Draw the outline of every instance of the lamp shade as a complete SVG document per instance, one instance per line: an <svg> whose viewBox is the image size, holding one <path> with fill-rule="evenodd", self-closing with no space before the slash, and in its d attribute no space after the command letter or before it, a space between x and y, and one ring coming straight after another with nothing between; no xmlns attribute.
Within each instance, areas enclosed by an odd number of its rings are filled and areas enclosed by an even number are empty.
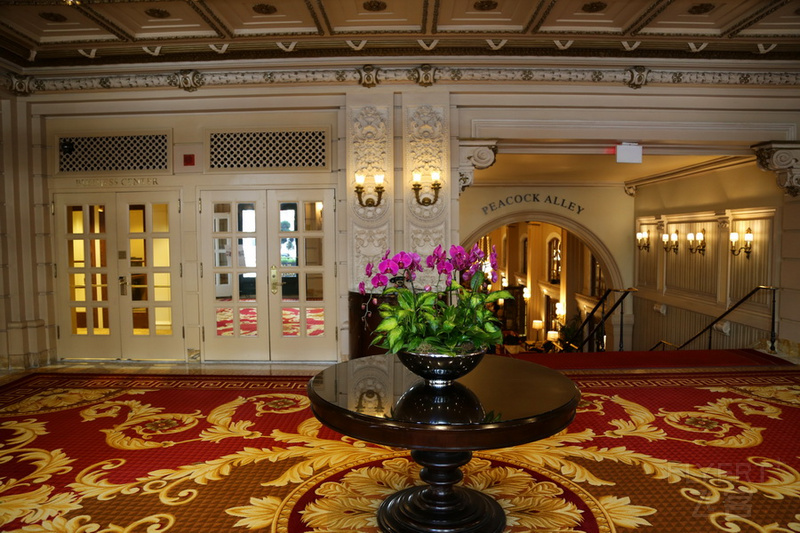
<svg viewBox="0 0 800 533"><path fill-rule="evenodd" d="M532 328L535 330L542 330L543 328L543 321L541 320L533 320L532 323Z"/></svg>
<svg viewBox="0 0 800 533"><path fill-rule="evenodd" d="M557 341L559 337L559 333L558 332L553 330L549 330L547 333L547 340L553 342Z"/></svg>

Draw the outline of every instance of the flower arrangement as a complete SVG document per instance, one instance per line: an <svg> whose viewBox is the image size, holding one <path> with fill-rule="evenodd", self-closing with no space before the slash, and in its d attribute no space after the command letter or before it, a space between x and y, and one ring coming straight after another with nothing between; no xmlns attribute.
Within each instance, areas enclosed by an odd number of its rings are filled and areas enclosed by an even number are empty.
<svg viewBox="0 0 800 533"><path fill-rule="evenodd" d="M384 301L377 308L382 319L376 329L373 344L388 349L391 353L406 352L437 353L453 356L478 351L493 345L502 344L503 336L499 321L488 305L500 299L512 299L512 295L506 290L487 291L487 276L483 269L486 255L476 244L468 253L462 246L451 246L448 255L440 245L426 258L424 267L418 254L402 251L393 255L388 250L377 266L368 263L365 270L373 289L379 289L382 296L394 295L393 301ZM419 290L414 286L419 274L425 273L426 267L437 280L434 286L426 285ZM497 282L497 256L494 246L489 258L491 269L489 275L492 283ZM359 289L362 295L367 293L366 282L360 282ZM377 298L372 298L370 303L377 305ZM367 314L371 313L368 303L365 307Z"/></svg>

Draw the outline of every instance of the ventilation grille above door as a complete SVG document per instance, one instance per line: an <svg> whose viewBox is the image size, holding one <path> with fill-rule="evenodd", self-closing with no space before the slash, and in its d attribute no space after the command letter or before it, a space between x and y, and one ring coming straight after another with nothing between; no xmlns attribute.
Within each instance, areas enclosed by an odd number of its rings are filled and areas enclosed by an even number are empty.
<svg viewBox="0 0 800 533"><path fill-rule="evenodd" d="M155 171L164 172L170 171L169 134L142 134L136 135L78 137L61 137L58 142L58 173L123 172L147 173Z"/></svg>
<svg viewBox="0 0 800 533"><path fill-rule="evenodd" d="M210 134L209 160L211 170L244 169L281 169L288 170L323 169L328 167L328 132L324 130L278 130L266 131L214 132Z"/></svg>

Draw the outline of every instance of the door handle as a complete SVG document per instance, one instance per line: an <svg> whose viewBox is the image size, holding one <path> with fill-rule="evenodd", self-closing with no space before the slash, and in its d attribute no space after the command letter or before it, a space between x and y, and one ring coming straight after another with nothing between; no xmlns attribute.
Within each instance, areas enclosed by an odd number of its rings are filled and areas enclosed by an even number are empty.
<svg viewBox="0 0 800 533"><path fill-rule="evenodd" d="M124 296L127 295L127 287L128 285L126 276L119 276L118 281L119 281L119 285L120 295Z"/></svg>
<svg viewBox="0 0 800 533"><path fill-rule="evenodd" d="M273 264L270 269L270 274L271 290L272 294L277 294L280 286L285 283L278 281L278 276L277 267Z"/></svg>

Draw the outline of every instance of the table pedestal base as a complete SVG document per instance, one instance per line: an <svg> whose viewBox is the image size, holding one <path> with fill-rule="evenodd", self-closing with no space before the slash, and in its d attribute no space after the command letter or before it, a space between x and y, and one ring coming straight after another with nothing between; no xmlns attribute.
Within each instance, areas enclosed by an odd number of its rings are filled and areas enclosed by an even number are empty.
<svg viewBox="0 0 800 533"><path fill-rule="evenodd" d="M415 461L423 467L419 477L429 485L409 488L392 495L383 502L378 511L378 525L386 533L500 533L505 529L506 519L503 509L493 498L478 491L455 485L464 477L459 467L468 463L472 456L472 452L453 452L422 450L414 450L411 454Z"/></svg>

